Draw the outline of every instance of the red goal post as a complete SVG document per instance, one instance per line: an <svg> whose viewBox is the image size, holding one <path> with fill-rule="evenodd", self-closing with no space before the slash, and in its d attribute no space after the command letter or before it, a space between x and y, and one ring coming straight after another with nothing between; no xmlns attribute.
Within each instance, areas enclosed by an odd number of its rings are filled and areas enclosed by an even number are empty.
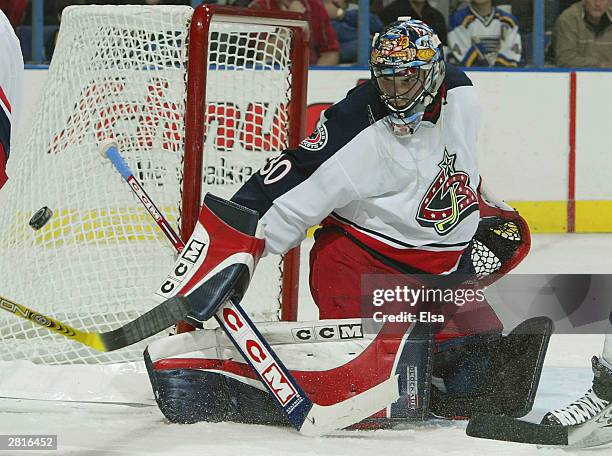
<svg viewBox="0 0 612 456"><path fill-rule="evenodd" d="M309 31L308 24L303 14L281 11L271 11L210 5L201 5L195 9L190 28L187 97L185 120L185 156L183 186L183 209L181 223L181 234L184 239L188 239L196 225L202 194L202 160L205 155L204 135L206 118L206 90L209 61L210 30L213 20L223 22L256 24L266 26L282 26L292 31L290 55L291 70L290 79L291 95L288 108L289 118L287 136L287 148L297 148L305 133L307 85L309 50ZM282 271L281 320L296 321L298 312L299 266L300 250L298 245L283 257Z"/></svg>

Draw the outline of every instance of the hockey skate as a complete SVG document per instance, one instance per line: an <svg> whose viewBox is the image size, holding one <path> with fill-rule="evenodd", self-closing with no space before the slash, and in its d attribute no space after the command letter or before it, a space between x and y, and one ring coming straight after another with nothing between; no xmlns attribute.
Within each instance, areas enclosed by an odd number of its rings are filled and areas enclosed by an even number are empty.
<svg viewBox="0 0 612 456"><path fill-rule="evenodd" d="M540 423L548 425L563 425L565 426L581 424L591 419L597 415L612 403L612 370L601 363L598 357L594 356L591 360L594 374L593 385L583 396L563 408L547 413Z"/></svg>
<svg viewBox="0 0 612 456"><path fill-rule="evenodd" d="M612 443L612 370L602 364L597 357L593 357L592 362L594 375L593 386L582 397L563 408L546 414L540 424L518 420L505 416L483 414L477 416L470 421L466 433L474 437L543 445L553 445L577 448L587 448Z"/></svg>

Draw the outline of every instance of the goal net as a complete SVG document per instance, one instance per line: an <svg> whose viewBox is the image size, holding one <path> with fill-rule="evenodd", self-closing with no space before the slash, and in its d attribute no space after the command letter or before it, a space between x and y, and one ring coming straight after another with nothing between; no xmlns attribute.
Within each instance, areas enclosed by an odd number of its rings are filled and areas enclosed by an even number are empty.
<svg viewBox="0 0 612 456"><path fill-rule="evenodd" d="M30 128L21 132L8 164L9 181L0 192L0 295L84 331L108 331L129 322L155 305L153 294L173 266L176 252L114 168L98 152L99 143L112 138L150 197L185 239L191 233L204 191L227 198L267 160L288 146L294 147L302 135L307 60L305 49L307 26L299 15L278 13L266 18L263 13L231 8L200 7L140 6L74 6L64 10L58 41L38 111ZM148 340L117 352L99 353L8 313L0 311L0 360L26 359L39 363L102 363L138 360ZM297 265L273 257L262 259L243 304L257 321L276 319L282 306L293 306L296 293L288 292L286 270ZM32 215L44 205L52 209L53 217L37 232L27 224Z"/></svg>

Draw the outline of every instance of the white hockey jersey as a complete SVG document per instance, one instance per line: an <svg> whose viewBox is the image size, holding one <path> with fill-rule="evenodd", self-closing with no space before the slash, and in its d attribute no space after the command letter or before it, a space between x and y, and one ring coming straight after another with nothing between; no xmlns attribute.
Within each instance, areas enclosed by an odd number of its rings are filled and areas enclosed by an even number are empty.
<svg viewBox="0 0 612 456"><path fill-rule="evenodd" d="M264 231L267 252L284 253L304 239L307 229L322 222L340 225L368 246L396 260L430 273L447 273L456 269L460 256L473 237L479 221L477 190L479 179L477 160L477 142L480 120L479 105L476 92L467 76L457 68L448 64L445 80L433 104L428 108L421 126L414 135L404 138L394 136L387 122L388 110L380 100L373 81L369 81L350 91L346 98L324 112L323 120L311 136L303 141L297 150L287 150L267 164L238 191L232 200L259 212Z"/></svg>
<svg viewBox="0 0 612 456"><path fill-rule="evenodd" d="M486 17L481 16L469 5L454 12L449 19L449 29L448 40L452 58L462 66L492 66L515 67L520 64L522 49L518 21L516 17L498 8L493 8L490 14Z"/></svg>
<svg viewBox="0 0 612 456"><path fill-rule="evenodd" d="M15 136L15 121L20 100L24 65L19 42L8 19L0 9L0 58L2 62L0 66L0 188L7 177L4 175L6 162L10 155L10 146Z"/></svg>

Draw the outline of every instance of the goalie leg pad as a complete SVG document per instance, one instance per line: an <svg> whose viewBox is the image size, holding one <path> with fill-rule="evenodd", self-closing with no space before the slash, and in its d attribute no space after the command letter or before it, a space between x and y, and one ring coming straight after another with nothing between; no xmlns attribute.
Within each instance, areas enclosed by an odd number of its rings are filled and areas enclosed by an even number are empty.
<svg viewBox="0 0 612 456"><path fill-rule="evenodd" d="M197 224L192 235L179 256L171 273L155 294L165 300L177 294L187 296L192 304L192 309L186 320L195 327L201 328L204 322L213 316L222 304L231 299L238 304L245 293L257 263L264 250L264 240L260 233L258 213L229 201L207 194L202 205Z"/></svg>
<svg viewBox="0 0 612 456"><path fill-rule="evenodd" d="M148 351L145 350L144 359L157 404L164 416L172 423L190 424L198 422L216 422L229 421L253 424L263 424L291 426L284 413L279 412L275 402L267 392L217 372L194 369L155 370Z"/></svg>
<svg viewBox="0 0 612 456"><path fill-rule="evenodd" d="M451 418L470 417L477 413L486 413L516 417L522 417L531 411L539 382L544 360L553 326L552 321L545 317L536 317L521 323L507 337L482 337L471 341L463 346L436 354L434 364L434 376L444 379L443 388L432 388L431 405L432 412L437 416ZM448 384L452 386L461 375L469 379L470 389L462 390L456 387L452 390L444 390Z"/></svg>
<svg viewBox="0 0 612 456"><path fill-rule="evenodd" d="M425 325L406 326L408 332L402 337L379 334L364 334L360 318L309 322L286 322L262 323L259 329L313 401L320 405L332 405L369 389L394 375L399 375L401 399L376 415L380 423L390 420L424 419L428 414L429 377L433 343L433 330ZM226 420L264 424L287 424L286 418L242 357L220 329L195 331L157 340L148 347L145 358L155 396L161 410L169 420L179 422L214 421ZM199 411L199 407L211 409Z"/></svg>

